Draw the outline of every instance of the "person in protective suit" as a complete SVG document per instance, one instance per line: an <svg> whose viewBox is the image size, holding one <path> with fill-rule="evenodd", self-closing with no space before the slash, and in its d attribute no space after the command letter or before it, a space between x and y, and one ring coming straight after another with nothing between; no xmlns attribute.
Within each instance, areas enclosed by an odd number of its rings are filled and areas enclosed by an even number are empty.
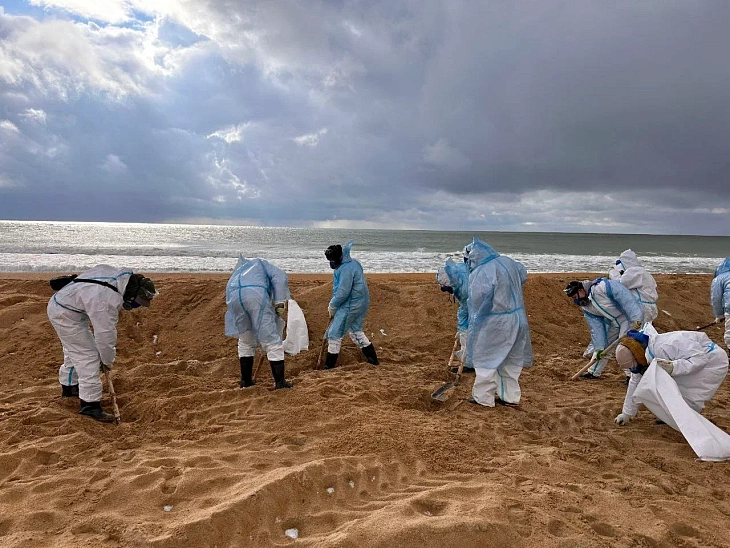
<svg viewBox="0 0 730 548"><path fill-rule="evenodd" d="M652 322L658 315L658 309L656 303L658 296L656 282L653 277L640 263L635 253L630 248L621 253L618 259L609 271L608 276L610 280L617 280L628 289L630 290L643 310L644 314L643 319L644 323Z"/></svg>
<svg viewBox="0 0 730 548"><path fill-rule="evenodd" d="M533 366L533 353L529 326L525 308L522 287L527 279L527 271L521 263L498 253L487 244L475 237L468 250L467 266L469 271L468 304L469 321L467 336L467 360L475 368L476 376L471 397L467 401L491 408L496 404L516 406L520 402L521 392L518 380L523 368Z"/></svg>
<svg viewBox="0 0 730 548"><path fill-rule="evenodd" d="M244 388L253 386L253 365L256 349L260 345L267 356L275 383L275 389L292 388L292 384L285 379L284 351L282 341L286 303L290 298L287 275L284 271L265 260L258 258L247 260L241 256L226 286L226 297L227 311L225 315L225 335L231 337L238 337L238 352L241 376L239 387Z"/></svg>
<svg viewBox="0 0 730 548"><path fill-rule="evenodd" d="M460 349L457 353L457 357L464 363L462 373L475 373L474 368L466 364L466 346L467 332L469 323L468 310L468 295L469 275L467 266L465 261L457 263L450 258L448 258L443 267L439 268L437 272L437 283L439 283L441 291L451 294L458 301L459 305L457 312L457 335L459 339ZM452 368L452 372L456 373L459 368Z"/></svg>
<svg viewBox="0 0 730 548"><path fill-rule="evenodd" d="M724 340L726 348L730 349L730 317L730 258L725 258L717 267L714 274L714 278L711 283L710 298L712 310L715 317L715 323L720 323L725 322Z"/></svg>
<svg viewBox="0 0 730 548"><path fill-rule="evenodd" d="M567 296L573 298L573 302L581 308L591 335L591 343L594 350L592 358L596 362L587 372L580 376L585 379L598 379L610 358L604 355L604 350L617 339L622 336L630 329L639 330L643 323L644 311L630 291L617 280L609 280L602 277L592 281L572 281L563 289Z"/></svg>
<svg viewBox="0 0 730 548"><path fill-rule="evenodd" d="M360 348L368 363L378 365L379 361L374 347L363 331L363 323L369 307L370 301L368 288L361 264L350 257L350 250L353 244L352 240L346 243L344 247L340 245L331 245L325 251L325 255L333 271L333 294L328 306L328 313L331 320L324 337L329 341L324 369L333 369L336 365L341 347L341 341L345 334L349 334L354 343Z"/></svg>
<svg viewBox="0 0 730 548"><path fill-rule="evenodd" d="M637 415L640 404L634 401L633 396L639 383L652 361L656 360L657 366L663 368L675 381L684 400L695 412L701 412L705 404L715 393L723 381L728 371L728 357L724 350L710 340L706 333L695 331L677 331L659 334L645 334L639 331L629 330L616 348L616 358L622 368L630 369L631 375L622 410L615 420L618 425L625 425Z"/></svg>
<svg viewBox="0 0 730 548"><path fill-rule="evenodd" d="M107 265L98 265L82 273L55 293L49 301L47 308L48 317L62 344L64 361L59 370L59 380L62 387L62 397L80 397L80 414L105 422L114 421L114 416L101 408L102 384L99 374L100 370L110 370L115 360L117 336L116 326L120 309L131 310L140 306L149 307L153 298L157 295L153 282L149 279L128 269L121 269Z"/></svg>

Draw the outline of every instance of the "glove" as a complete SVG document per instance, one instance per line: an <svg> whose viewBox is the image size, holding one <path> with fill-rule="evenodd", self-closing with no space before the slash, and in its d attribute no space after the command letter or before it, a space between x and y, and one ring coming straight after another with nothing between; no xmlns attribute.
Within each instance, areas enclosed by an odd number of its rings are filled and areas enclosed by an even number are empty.
<svg viewBox="0 0 730 548"><path fill-rule="evenodd" d="M624 413L620 413L622 414L617 415L614 421L617 425L622 426L627 424L631 421L633 417L630 415Z"/></svg>
<svg viewBox="0 0 730 548"><path fill-rule="evenodd" d="M328 312L329 318L331 318L335 315L336 311L336 308L329 306L328 308Z"/></svg>
<svg viewBox="0 0 730 548"><path fill-rule="evenodd" d="M673 372L673 367L674 369L673 362L670 360L660 359L656 359L657 365L657 366L662 368L663 369L671 376Z"/></svg>
<svg viewBox="0 0 730 548"><path fill-rule="evenodd" d="M715 323L721 323L725 321L725 318L723 317L718 317L716 318L715 319Z"/></svg>
<svg viewBox="0 0 730 548"><path fill-rule="evenodd" d="M286 310L285 304L284 302L280 302L275 304L275 311L278 317L284 319Z"/></svg>
<svg viewBox="0 0 730 548"><path fill-rule="evenodd" d="M640 320L637 320L633 322L632 321L631 328L633 330L639 331L641 328L643 324L644 323Z"/></svg>
<svg viewBox="0 0 730 548"><path fill-rule="evenodd" d="M602 349L598 349L593 352L591 359L591 361L599 361L603 355L604 350Z"/></svg>
<svg viewBox="0 0 730 548"><path fill-rule="evenodd" d="M112 366L111 365L107 365L103 363L100 363L100 371L104 373L107 373L111 371L112 370Z"/></svg>

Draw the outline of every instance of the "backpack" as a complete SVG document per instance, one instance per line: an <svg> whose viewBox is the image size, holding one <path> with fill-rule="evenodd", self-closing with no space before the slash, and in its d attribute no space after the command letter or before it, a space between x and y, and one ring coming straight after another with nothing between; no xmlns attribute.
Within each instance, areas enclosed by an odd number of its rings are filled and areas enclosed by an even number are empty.
<svg viewBox="0 0 730 548"><path fill-rule="evenodd" d="M58 291L76 279L78 275L74 274L72 275L66 275L53 278L49 281L50 286L54 291Z"/></svg>
<svg viewBox="0 0 730 548"><path fill-rule="evenodd" d="M75 282L82 282L91 283L107 287L118 293L118 289L114 286L106 282L99 280L78 278L77 273L72 275L66 275L53 278L48 282L54 291L58 291L70 283Z"/></svg>

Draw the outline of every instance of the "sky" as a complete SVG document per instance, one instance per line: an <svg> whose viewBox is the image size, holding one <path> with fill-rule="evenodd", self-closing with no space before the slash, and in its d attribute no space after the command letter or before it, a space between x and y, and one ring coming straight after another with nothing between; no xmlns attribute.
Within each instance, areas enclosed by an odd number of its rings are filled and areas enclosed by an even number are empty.
<svg viewBox="0 0 730 548"><path fill-rule="evenodd" d="M730 3L725 0L305 0L103 0L0 0L0 219L201 223L275 226L730 235Z"/></svg>

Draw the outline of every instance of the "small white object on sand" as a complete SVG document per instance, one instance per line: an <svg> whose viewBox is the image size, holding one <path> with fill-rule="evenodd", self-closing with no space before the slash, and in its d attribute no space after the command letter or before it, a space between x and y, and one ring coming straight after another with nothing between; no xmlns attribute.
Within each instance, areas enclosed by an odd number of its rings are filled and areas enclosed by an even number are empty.
<svg viewBox="0 0 730 548"><path fill-rule="evenodd" d="M173 508L173 506L171 505L167 505L163 507L163 511L168 512L170 512Z"/></svg>
<svg viewBox="0 0 730 548"><path fill-rule="evenodd" d="M385 336L387 336L387 335L384 329L380 329L380 333Z"/></svg>
<svg viewBox="0 0 730 548"><path fill-rule="evenodd" d="M286 536L291 538L293 539L297 539L298 537L298 529L294 528L293 528L285 530L285 534Z"/></svg>
<svg viewBox="0 0 730 548"><path fill-rule="evenodd" d="M333 487L329 487L326 489L327 493L332 494L336 491L335 490Z"/></svg>

